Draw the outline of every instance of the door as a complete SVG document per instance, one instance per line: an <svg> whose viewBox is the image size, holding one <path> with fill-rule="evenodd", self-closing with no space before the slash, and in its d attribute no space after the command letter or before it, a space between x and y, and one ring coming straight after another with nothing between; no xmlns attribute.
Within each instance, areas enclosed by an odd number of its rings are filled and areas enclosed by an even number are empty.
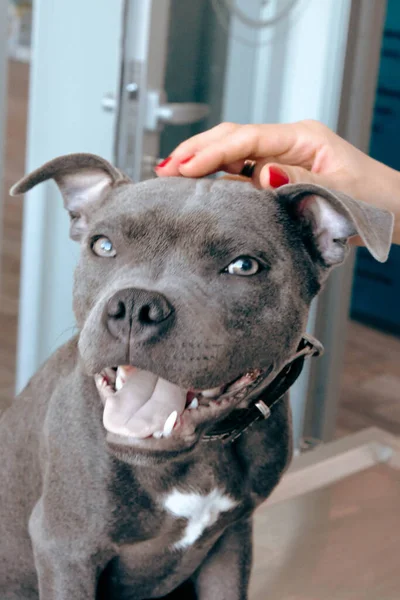
<svg viewBox="0 0 400 600"><path fill-rule="evenodd" d="M28 169L32 169L51 157L70 151L91 151L113 160L136 180L151 177L153 166L187 136L225 120L244 123L292 121L304 118L318 119L335 129L338 125L346 54L350 38L351 0L202 0L184 2L180 0L117 0L58 3L37 0L35 5L32 89L31 94ZM71 303L72 274L78 250L67 239L67 220L54 186L50 184L36 188L26 200L18 368L19 389L48 355L71 335L74 325ZM298 444L303 427L309 380L306 370L293 392L295 437ZM314 308L310 322L311 330L322 309ZM332 326L344 320L341 316L331 318ZM348 291L338 301L345 306Z"/></svg>
<svg viewBox="0 0 400 600"><path fill-rule="evenodd" d="M201 84L197 77L200 64L207 73L209 61L202 40L207 27L205 20L209 6L208 0L201 0L194 3L185 3L172 0L165 0L161 2L128 0L124 6L124 17L120 84L118 95L108 94L104 106L116 114L116 126L114 142L115 162L135 181L154 177L154 167L162 154L173 150L173 145L210 124L211 103L207 103L210 86L203 85L203 92L196 93ZM196 101L199 95L203 97L203 102ZM223 66L224 58L217 56ZM218 111L215 121L221 116Z"/></svg>

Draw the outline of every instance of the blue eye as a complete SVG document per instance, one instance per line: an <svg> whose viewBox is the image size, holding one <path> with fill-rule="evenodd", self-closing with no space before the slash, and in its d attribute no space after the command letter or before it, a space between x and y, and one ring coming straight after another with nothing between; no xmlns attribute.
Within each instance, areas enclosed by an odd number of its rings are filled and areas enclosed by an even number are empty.
<svg viewBox="0 0 400 600"><path fill-rule="evenodd" d="M260 271L261 267L260 263L255 259L247 256L243 256L236 259L235 261L231 262L227 268L227 272L232 275L245 276L251 276L255 274Z"/></svg>
<svg viewBox="0 0 400 600"><path fill-rule="evenodd" d="M91 247L93 252L100 257L116 257L116 251L111 241L105 236L98 237L93 243Z"/></svg>

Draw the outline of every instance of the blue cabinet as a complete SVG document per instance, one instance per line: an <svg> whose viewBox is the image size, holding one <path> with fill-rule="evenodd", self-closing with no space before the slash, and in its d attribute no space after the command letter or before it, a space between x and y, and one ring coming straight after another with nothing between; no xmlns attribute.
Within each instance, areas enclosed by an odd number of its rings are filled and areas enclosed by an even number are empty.
<svg viewBox="0 0 400 600"><path fill-rule="evenodd" d="M366 249L360 248L357 252L357 256L352 296L351 313L352 318L394 334L400 335L400 246L393 246L388 261L383 265L375 261Z"/></svg>

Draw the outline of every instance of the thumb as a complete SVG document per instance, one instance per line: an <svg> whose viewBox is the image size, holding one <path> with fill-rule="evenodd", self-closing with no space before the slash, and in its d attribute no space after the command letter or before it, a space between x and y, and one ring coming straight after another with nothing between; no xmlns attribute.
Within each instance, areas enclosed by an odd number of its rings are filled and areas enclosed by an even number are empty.
<svg viewBox="0 0 400 600"><path fill-rule="evenodd" d="M269 187L276 188L289 183L313 183L329 187L329 182L325 177L300 167L288 165L282 165L274 163L264 163L266 164L256 165L253 174L253 181L255 185L264 189Z"/></svg>

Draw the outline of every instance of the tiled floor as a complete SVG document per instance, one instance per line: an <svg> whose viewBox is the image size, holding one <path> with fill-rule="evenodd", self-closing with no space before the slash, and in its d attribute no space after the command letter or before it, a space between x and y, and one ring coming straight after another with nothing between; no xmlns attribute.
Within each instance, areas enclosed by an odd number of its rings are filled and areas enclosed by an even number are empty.
<svg viewBox="0 0 400 600"><path fill-rule="evenodd" d="M342 375L341 398L338 420L337 434L341 436L375 424L395 434L400 434L400 339L389 336L355 323L350 323L349 328L344 371ZM9 199L5 193L4 230L2 261L3 274L0 301L0 410L5 407L12 397L14 381L18 303L20 249L22 210L22 201L18 198ZM28 88L28 69L26 65L18 63L10 63L9 105L9 121L6 158L5 192L24 172L24 155L26 123L26 104Z"/></svg>
<svg viewBox="0 0 400 600"><path fill-rule="evenodd" d="M304 494L300 494L290 499L268 507L268 501L261 507L256 515L254 531L255 542L254 563L250 597L254 600L360 600L399 600L400 574L398 566L399 537L393 534L400 525L399 495L400 491L400 474L398 469L380 464Z"/></svg>
<svg viewBox="0 0 400 600"><path fill-rule="evenodd" d="M337 434L342 435L360 430L367 427L376 426L396 435L400 435L400 339L366 327L357 323L352 322L349 327L344 366L341 383L341 395L337 426Z"/></svg>

